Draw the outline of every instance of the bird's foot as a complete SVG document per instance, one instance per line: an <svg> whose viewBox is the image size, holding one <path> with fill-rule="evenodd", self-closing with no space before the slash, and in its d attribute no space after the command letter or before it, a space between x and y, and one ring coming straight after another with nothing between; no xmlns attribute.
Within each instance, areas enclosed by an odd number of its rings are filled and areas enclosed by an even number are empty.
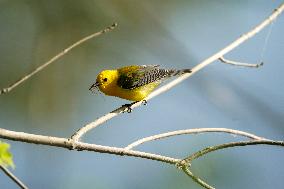
<svg viewBox="0 0 284 189"><path fill-rule="evenodd" d="M131 113L133 109L132 106L138 102L140 101L136 101L134 102L129 104L125 104L121 107L124 107L124 111L123 112ZM147 100L142 100L142 104L145 105L147 105Z"/></svg>
<svg viewBox="0 0 284 189"><path fill-rule="evenodd" d="M132 105L136 103L137 102L135 102L128 104L123 104L125 105L121 106L125 108L123 112L124 114L124 112L131 113L133 109L132 110Z"/></svg>
<svg viewBox="0 0 284 189"><path fill-rule="evenodd" d="M142 104L145 105L147 105L148 101L147 103L147 100L142 100Z"/></svg>

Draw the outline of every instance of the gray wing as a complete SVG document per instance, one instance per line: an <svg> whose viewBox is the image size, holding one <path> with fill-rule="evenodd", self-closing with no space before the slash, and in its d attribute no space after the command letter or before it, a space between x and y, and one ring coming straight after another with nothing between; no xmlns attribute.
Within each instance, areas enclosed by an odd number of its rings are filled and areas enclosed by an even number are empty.
<svg viewBox="0 0 284 189"><path fill-rule="evenodd" d="M133 89L146 85L150 83L161 81L163 79L172 75L172 74L177 71L173 70L161 69L160 70L159 65L142 65L144 66L140 66L137 70L131 72L125 73L121 73L119 78L118 81L118 85L124 89Z"/></svg>

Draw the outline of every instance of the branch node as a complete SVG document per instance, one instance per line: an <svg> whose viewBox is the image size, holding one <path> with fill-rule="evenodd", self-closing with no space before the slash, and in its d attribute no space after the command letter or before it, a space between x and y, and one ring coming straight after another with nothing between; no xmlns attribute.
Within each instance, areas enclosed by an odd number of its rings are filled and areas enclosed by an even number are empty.
<svg viewBox="0 0 284 189"><path fill-rule="evenodd" d="M114 29L114 28L118 26L118 24L116 22L114 23L110 26L109 26L102 31L102 33L104 33L109 32L109 31Z"/></svg>
<svg viewBox="0 0 284 189"><path fill-rule="evenodd" d="M77 148L77 141L71 138L69 138L65 143L69 150L73 150L77 149L79 151L81 150L79 150Z"/></svg>
<svg viewBox="0 0 284 189"><path fill-rule="evenodd" d="M183 167L191 167L191 162L190 164L187 160L183 159L181 160L174 165L179 169L182 170L185 168Z"/></svg>
<svg viewBox="0 0 284 189"><path fill-rule="evenodd" d="M125 156L125 150L127 149L122 149L119 153L120 156Z"/></svg>
<svg viewBox="0 0 284 189"><path fill-rule="evenodd" d="M2 88L4 89L0 90L0 95L3 94L5 94L9 92L8 88Z"/></svg>

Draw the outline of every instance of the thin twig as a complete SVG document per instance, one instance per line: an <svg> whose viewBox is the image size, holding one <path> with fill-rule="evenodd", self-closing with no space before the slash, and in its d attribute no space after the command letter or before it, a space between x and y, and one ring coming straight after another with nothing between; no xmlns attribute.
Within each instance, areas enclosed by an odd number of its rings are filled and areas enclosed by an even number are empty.
<svg viewBox="0 0 284 189"><path fill-rule="evenodd" d="M114 29L117 25L117 23L115 23L110 26L98 32L92 34L86 37L85 37L71 45L55 56L46 62L41 65L31 72L18 80L6 88L1 89L0 91L0 95L3 94L5 94L9 92L30 78L34 75L42 70L48 66L53 63L58 59L65 55L67 53L74 48L91 39L98 36L108 32Z"/></svg>
<svg viewBox="0 0 284 189"><path fill-rule="evenodd" d="M235 135L237 135L249 138L250 139L257 140L261 140L265 139L265 138L257 136L253 134L237 130L230 129L224 128L197 128L193 129L180 130L164 133L155 135L148 137L143 138L136 141L130 144L126 147L124 148L129 150L132 149L137 146L150 141L157 140L169 137L178 135L191 134L197 134L209 132L216 132L227 133Z"/></svg>
<svg viewBox="0 0 284 189"><path fill-rule="evenodd" d="M125 106L121 106L123 107L118 108L107 114L95 120L95 121L88 124L81 128L71 136L72 140L77 141L79 141L82 136L89 131L102 124L116 116L123 112L127 111L127 108Z"/></svg>
<svg viewBox="0 0 284 189"><path fill-rule="evenodd" d="M244 141L227 143L214 146L211 146L201 150L193 154L186 158L181 161L182 163L186 163L185 162L190 164L193 160L212 152L223 149L228 148L236 147L241 146L258 145L262 144L269 145L280 146L284 146L284 141L280 141L264 140L255 140L253 141Z"/></svg>
<svg viewBox="0 0 284 189"><path fill-rule="evenodd" d="M11 179L21 188L24 189L28 189L28 187L18 178L10 171L6 168L4 166L0 165L0 169Z"/></svg>
<svg viewBox="0 0 284 189"><path fill-rule="evenodd" d="M207 189L215 189L215 188L211 186L201 179L193 174L188 167L189 166L183 166L181 169L183 170L185 174L192 178L194 181L203 187Z"/></svg>
<svg viewBox="0 0 284 189"><path fill-rule="evenodd" d="M233 42L212 56L208 58L193 68L191 73L188 73L184 74L172 81L162 87L159 88L150 94L145 100L148 101L153 98L169 90L178 84L185 80L191 76L195 73L212 63L232 50L259 32L268 25L280 15L284 10L284 3L283 3L277 8L276 8L272 14L262 22L250 31L244 34ZM110 119L118 115L127 110L124 106L115 110L108 114L107 114L93 122L88 124L81 128L75 133L73 134L72 139L76 141L80 139L83 135ZM140 102L135 103L131 106L131 110L139 106L144 103L142 101L138 101Z"/></svg>
<svg viewBox="0 0 284 189"><path fill-rule="evenodd" d="M228 64L236 66L241 66L246 67L257 68L261 66L263 66L264 63L262 62L259 64L254 64L239 62L226 59L222 56L218 59L223 63Z"/></svg>
<svg viewBox="0 0 284 189"><path fill-rule="evenodd" d="M257 145L263 144L268 145L280 146L284 147L284 141L261 140L260 140L256 140L252 141L244 141L227 143L219 145L213 146L208 147L197 152L185 158L175 165L179 168L180 168L189 176L196 182L205 188L209 188L212 189L213 187L208 184L198 177L193 174L190 170L189 167L190 167L193 160L212 152L223 149L228 148L236 147L240 146Z"/></svg>

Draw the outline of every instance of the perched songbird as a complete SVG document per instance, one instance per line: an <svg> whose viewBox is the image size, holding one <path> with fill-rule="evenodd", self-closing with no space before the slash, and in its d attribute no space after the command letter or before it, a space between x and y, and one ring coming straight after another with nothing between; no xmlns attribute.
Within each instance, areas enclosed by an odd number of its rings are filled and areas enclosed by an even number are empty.
<svg viewBox="0 0 284 189"><path fill-rule="evenodd" d="M110 96L114 96L118 97L132 101L140 101L145 99L161 82L167 78L174 76L180 75L185 73L189 73L192 71L189 69L176 70L174 69L163 69L159 68L159 65L140 65L142 66L132 65L134 66L129 66L113 70L105 70L99 73L97 77L96 82L90 88L90 90L94 90L97 88L105 94Z"/></svg>

